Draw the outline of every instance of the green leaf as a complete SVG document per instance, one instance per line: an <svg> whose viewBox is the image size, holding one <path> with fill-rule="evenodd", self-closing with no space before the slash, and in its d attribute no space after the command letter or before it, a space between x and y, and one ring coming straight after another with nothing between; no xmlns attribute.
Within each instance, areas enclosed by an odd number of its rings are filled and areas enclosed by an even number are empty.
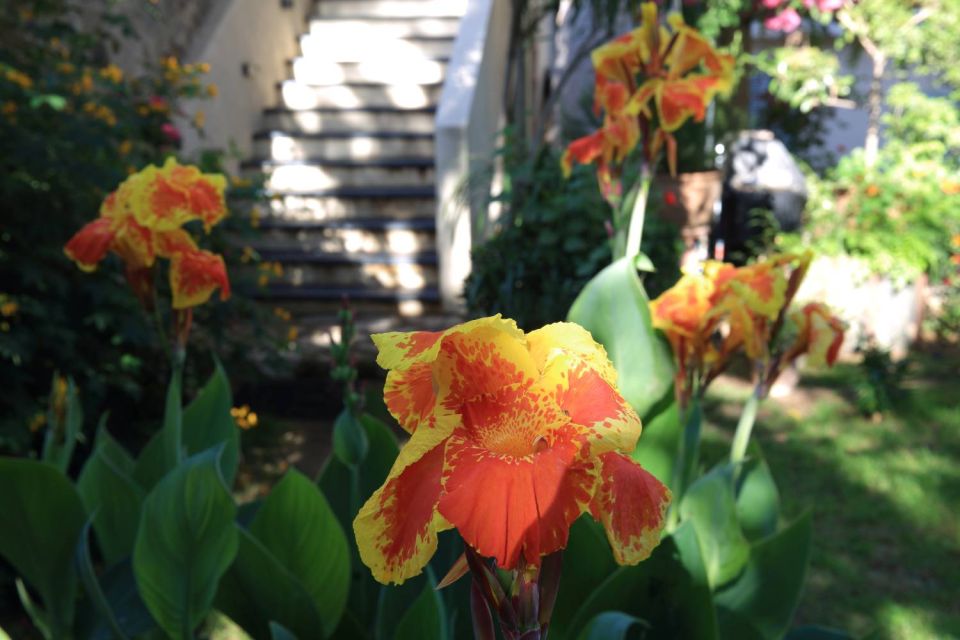
<svg viewBox="0 0 960 640"><path fill-rule="evenodd" d="M100 576L99 581L108 603L119 625L126 635L132 638L139 638L158 628L138 592L131 560L127 559L109 568ZM91 634L91 640L116 640L107 625L102 625Z"/></svg>
<svg viewBox="0 0 960 640"><path fill-rule="evenodd" d="M443 604L431 574L430 579L416 599L397 624L394 635L394 640L445 640L445 620Z"/></svg>
<svg viewBox="0 0 960 640"><path fill-rule="evenodd" d="M141 506L145 495L143 489L132 480L127 474L132 466L132 461L120 445L109 436L105 429L101 429L93 455L88 459L77 482L77 489L88 513L94 514L93 525L101 551L107 564L113 564L130 554L133 548L140 519Z"/></svg>
<svg viewBox="0 0 960 640"><path fill-rule="evenodd" d="M311 481L298 471L290 470L274 488L258 511L250 526L250 531L281 564L297 577L311 596L320 616L324 632L328 635L335 629L344 609L350 585L350 552L344 532L323 495Z"/></svg>
<svg viewBox="0 0 960 640"><path fill-rule="evenodd" d="M698 547L695 534L690 524L683 524L671 535L663 539L650 557L638 565L618 568L583 601L562 637L576 637L594 617L605 611L616 610L645 620L650 626L650 636L660 638L683 638L687 640L714 640L718 639L712 596L701 559L697 553Z"/></svg>
<svg viewBox="0 0 960 640"><path fill-rule="evenodd" d="M642 434L631 456L636 461L665 485L673 491L674 472L682 433L679 421L678 407L672 392L667 395L668 401L660 403L650 411L652 415L644 416Z"/></svg>
<svg viewBox="0 0 960 640"><path fill-rule="evenodd" d="M748 459L743 465L737 489L736 504L737 517L743 532L747 539L754 542L774 534L778 525L780 510L779 494L771 472L757 444L753 442L750 446Z"/></svg>
<svg viewBox="0 0 960 640"><path fill-rule="evenodd" d="M347 466L353 467L362 463L369 451L369 441L364 428L349 409L344 409L336 418L333 429L333 450L338 459Z"/></svg>
<svg viewBox="0 0 960 640"><path fill-rule="evenodd" d="M76 576L73 560L74 549L81 530L87 518L80 498L70 481L55 467L47 463L24 459L0 458L0 511L6 524L0 528L0 553L24 580L39 593L46 611L47 622L53 637L67 637L73 620L76 589Z"/></svg>
<svg viewBox="0 0 960 640"><path fill-rule="evenodd" d="M239 436L236 425L230 411L233 405L232 392L228 378L219 360L215 360L215 366L213 374L194 399L183 412L182 423L182 438L188 454L192 455L223 443L225 447L221 459L221 470L228 487L232 487L236 474L239 456Z"/></svg>
<svg viewBox="0 0 960 640"><path fill-rule="evenodd" d="M577 640L627 640L629 632L637 627L645 628L649 626L641 619L621 612L613 611L606 611L595 616L580 633Z"/></svg>
<svg viewBox="0 0 960 640"><path fill-rule="evenodd" d="M680 505L680 513L682 521L690 522L695 531L710 584L714 588L724 584L736 577L745 566L750 554L750 547L741 530L736 515L736 506L733 493L733 467L723 464L701 477L689 488Z"/></svg>
<svg viewBox="0 0 960 640"><path fill-rule="evenodd" d="M145 500L133 556L134 575L143 600L161 628L172 637L185 640L193 637L193 631L208 613L220 579L235 557L238 547L238 533L233 521L237 510L218 469L221 448L200 453L186 460L159 482Z"/></svg>
<svg viewBox="0 0 960 640"><path fill-rule="evenodd" d="M592 333L594 339L603 344L618 373L618 386L624 397L640 415L645 415L671 388L674 373L671 353L668 347L652 328L649 309L649 301L630 259L621 258L604 269L585 286L569 311L568 320L578 323Z"/></svg>
<svg viewBox="0 0 960 640"><path fill-rule="evenodd" d="M175 367L168 389L163 425L159 431L155 433L141 452L135 466L133 477L143 487L148 490L153 488L166 474L178 465L181 457L182 436L181 371Z"/></svg>
<svg viewBox="0 0 960 640"><path fill-rule="evenodd" d="M128 636L122 630L105 595L98 582L89 551L89 534L92 521L88 520L84 526L77 544L75 556L80 578L89 598L100 616L112 632L113 636L119 640L127 640Z"/></svg>
<svg viewBox="0 0 960 640"><path fill-rule="evenodd" d="M77 388L72 378L68 378L67 387L63 401L63 417L59 416L52 408L48 413L48 426L42 452L42 459L52 464L65 474L68 470L75 446L82 427L83 419L82 409ZM57 395L58 376L54 376L51 392L51 398Z"/></svg>
<svg viewBox="0 0 960 640"><path fill-rule="evenodd" d="M724 638L742 638L745 629L751 630L756 637L766 639L780 638L786 633L800 597L810 556L812 529L810 513L807 513L773 536L753 545L750 558L741 577L717 593L715 599L721 631Z"/></svg>
<svg viewBox="0 0 960 640"><path fill-rule="evenodd" d="M287 629L281 625L275 622L269 622L269 629L271 640L297 640L297 637Z"/></svg>
<svg viewBox="0 0 960 640"><path fill-rule="evenodd" d="M323 626L319 613L311 595L292 571L280 563L268 549L247 530L239 529L240 546L236 559L222 579L215 600L215 607L227 615L254 638L265 637L270 633L271 624L279 623L300 638L314 637ZM300 570L310 570L308 566Z"/></svg>
<svg viewBox="0 0 960 640"><path fill-rule="evenodd" d="M583 603L617 568L602 526L595 521L588 515L581 515L570 528L567 547L564 551L562 576L550 628L551 634L561 637L572 636L567 631L572 620L578 609Z"/></svg>
<svg viewBox="0 0 960 640"><path fill-rule="evenodd" d="M435 640L440 640L445 637L445 617L441 599L435 589L436 583L432 569L428 567L424 573L398 586L381 586L375 618L374 636L375 640L416 640L420 638Z"/></svg>

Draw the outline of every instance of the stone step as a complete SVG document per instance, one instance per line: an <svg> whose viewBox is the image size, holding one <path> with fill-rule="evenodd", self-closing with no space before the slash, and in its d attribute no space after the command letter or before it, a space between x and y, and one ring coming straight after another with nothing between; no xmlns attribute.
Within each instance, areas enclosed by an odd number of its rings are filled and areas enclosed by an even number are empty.
<svg viewBox="0 0 960 640"><path fill-rule="evenodd" d="M452 51L454 40L453 36L392 36L382 29L377 30L350 29L333 33L326 31L304 34L300 39L300 47L303 57L309 60L331 62L360 62L381 59L423 59L448 57Z"/></svg>
<svg viewBox="0 0 960 640"><path fill-rule="evenodd" d="M362 83L345 84L337 86L313 86L292 80L286 80L279 87L282 104L289 109L302 110L329 107L348 108L392 107L398 109L422 109L426 107L436 107L442 88L442 83L424 85L411 83L402 84Z"/></svg>
<svg viewBox="0 0 960 640"><path fill-rule="evenodd" d="M261 157L266 157L278 162L303 161L309 158L317 161L356 160L383 158L430 157L434 154L434 140L432 134L397 132L351 133L326 133L293 135L278 131L262 131L254 134L254 153Z"/></svg>
<svg viewBox="0 0 960 640"><path fill-rule="evenodd" d="M386 318L404 318L414 321L422 317L442 314L438 289L429 287L416 291L402 291L350 286L294 287L286 285L272 285L252 292L250 296L268 302L273 306L281 306L291 313L302 337L316 331L327 331L336 324L335 318L345 298L354 312L358 323L369 317ZM299 324L302 319L310 319L314 322L307 321L302 329Z"/></svg>
<svg viewBox="0 0 960 640"><path fill-rule="evenodd" d="M464 321L461 317L430 310L417 314L401 315L394 313L378 313L376 309L362 302L358 308L356 303L351 301L350 306L354 311L354 322L357 335L352 345L351 353L360 358L372 363L376 356L376 348L370 338L371 334L397 331L441 331ZM332 335L339 342L340 331L338 314L336 312L305 315L297 315L294 323L298 328L300 352L329 348Z"/></svg>
<svg viewBox="0 0 960 640"><path fill-rule="evenodd" d="M253 248L262 254L273 255L288 251L321 253L378 254L388 253L399 256L410 256L435 250L435 227L433 218L416 218L408 220L389 220L381 218L358 219L334 221L321 224L271 221L262 224Z"/></svg>
<svg viewBox="0 0 960 640"><path fill-rule="evenodd" d="M322 0L316 4L316 18L405 18L462 17L466 9L467 0Z"/></svg>
<svg viewBox="0 0 960 640"><path fill-rule="evenodd" d="M342 109L331 108L297 111L281 108L266 109L264 113L265 126L269 129L289 132L295 134L331 133L391 131L417 133L432 133L435 129L435 109L429 107L415 110L411 109L406 110L389 107L381 108L364 108Z"/></svg>
<svg viewBox="0 0 960 640"><path fill-rule="evenodd" d="M342 187L360 187L370 185L403 187L432 186L434 181L434 160L430 158L394 158L363 161L326 161L321 164L309 159L302 162L275 162L267 160L255 160L244 164L245 168L253 168L264 171L269 175L264 186L268 191L295 194Z"/></svg>
<svg viewBox="0 0 960 640"><path fill-rule="evenodd" d="M399 292L416 292L428 287L436 287L438 278L437 255L433 250L402 255L389 253L353 253L349 252L321 253L310 250L283 248L279 249L261 249L259 253L262 260L271 263L280 263L283 268L279 273L272 273L262 286L299 288L306 287L348 286L374 288ZM236 269L239 280L258 281L262 272L259 265Z"/></svg>
<svg viewBox="0 0 960 640"><path fill-rule="evenodd" d="M283 224L317 224L354 218L377 218L404 221L417 218L434 218L436 214L435 185L421 185L409 187L362 186L304 192L297 194L269 193L266 205L258 208L262 211L261 221L265 224L275 222Z"/></svg>
<svg viewBox="0 0 960 640"><path fill-rule="evenodd" d="M419 85L439 84L443 82L447 66L447 58L432 59L402 55L393 57L384 57L358 62L338 62L309 57L299 57L292 61L292 74L294 81L311 87L334 86L346 84Z"/></svg>
<svg viewBox="0 0 960 640"><path fill-rule="evenodd" d="M457 35L460 21L459 17L411 17L405 18L389 18L360 19L334 18L314 19L309 22L309 34L329 43L331 47L351 46L356 42L376 42L384 40L416 38L453 38Z"/></svg>

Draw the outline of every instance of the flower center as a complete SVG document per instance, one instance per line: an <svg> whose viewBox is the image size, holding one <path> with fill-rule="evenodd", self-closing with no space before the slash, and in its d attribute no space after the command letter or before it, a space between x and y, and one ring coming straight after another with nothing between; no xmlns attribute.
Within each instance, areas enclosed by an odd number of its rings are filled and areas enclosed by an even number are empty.
<svg viewBox="0 0 960 640"><path fill-rule="evenodd" d="M535 393L530 389L520 388L500 389L497 393L477 398L465 404L462 409L465 425L473 441L480 447L500 455L523 457L533 455L549 448L553 431L569 421L549 395Z"/></svg>

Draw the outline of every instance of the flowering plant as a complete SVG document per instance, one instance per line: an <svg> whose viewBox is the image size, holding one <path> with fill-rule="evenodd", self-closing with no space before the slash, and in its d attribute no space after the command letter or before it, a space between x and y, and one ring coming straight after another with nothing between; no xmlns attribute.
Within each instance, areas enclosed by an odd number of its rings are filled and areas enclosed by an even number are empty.
<svg viewBox="0 0 960 640"><path fill-rule="evenodd" d="M604 112L603 125L599 130L570 143L562 159L564 170L568 175L573 164L595 163L601 191L614 210L614 228L618 238L615 243L614 256L635 257L639 252L644 212L652 172L664 150L671 175L676 173L677 144L673 134L688 119L703 121L708 106L716 95L730 91L733 81L734 59L731 55L718 53L697 30L685 24L680 14L669 14L666 27L659 24L657 4L647 1L641 6L641 26L592 51L592 59L595 72L594 107L597 113ZM623 201L621 180L623 163L638 144L641 150L640 176L633 188L633 204L629 219L629 234L623 239L624 212L620 212Z"/></svg>
<svg viewBox="0 0 960 640"><path fill-rule="evenodd" d="M603 349L577 324L557 323L524 335L513 322L496 317L475 320L441 332L393 333L372 336L380 351L377 362L389 370L384 394L387 407L412 438L402 449L383 486L370 497L353 522L361 558L379 581L400 583L420 572L437 548L437 532L456 526L466 545L466 558L454 572L474 571L474 589L486 603L473 613L477 637L494 638L489 611L497 614L504 637L517 638L528 632L547 633L559 572L549 557L566 547L570 525L585 511L601 522L618 564L635 564L648 557L658 542L670 491L629 457L641 432L639 418L616 390L616 374ZM495 573L496 568L510 571L519 601L506 598Z"/></svg>

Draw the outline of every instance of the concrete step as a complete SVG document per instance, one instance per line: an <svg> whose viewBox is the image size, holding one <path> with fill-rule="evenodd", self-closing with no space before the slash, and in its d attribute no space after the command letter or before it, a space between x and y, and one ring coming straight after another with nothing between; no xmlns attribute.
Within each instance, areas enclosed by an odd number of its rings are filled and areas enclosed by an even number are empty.
<svg viewBox="0 0 960 640"><path fill-rule="evenodd" d="M383 158L430 157L434 154L434 139L432 134L397 132L351 133L326 133L293 135L278 131L262 131L254 134L254 153L261 157L268 157L274 161L286 162L313 159L318 161L337 160L357 160Z"/></svg>
<svg viewBox="0 0 960 640"><path fill-rule="evenodd" d="M417 314L403 315L379 312L367 303L361 301L359 309L354 301L349 304L354 310L354 319L356 335L351 351L355 356L372 363L376 355L376 348L369 336L373 334L395 331L441 331L464 321L461 317L430 310ZM340 341L339 319L335 312L306 315L297 315L294 324L298 327L300 352L308 352L329 348L331 336Z"/></svg>
<svg viewBox="0 0 960 640"><path fill-rule="evenodd" d="M432 184L410 187L391 187L373 186L353 187L307 192L296 194L268 193L269 198L265 206L259 206L262 212L261 220L265 224L276 222L282 224L318 224L355 218L377 218L404 221L417 218L434 218L436 214L435 188Z"/></svg>
<svg viewBox="0 0 960 640"><path fill-rule="evenodd" d="M419 59L448 57L452 51L454 40L453 36L392 36L383 29L348 29L340 32L332 33L328 31L308 33L300 37L300 46L303 57L309 60L332 62L360 62L379 59Z"/></svg>
<svg viewBox="0 0 960 640"><path fill-rule="evenodd" d="M361 83L346 84L335 86L313 86L292 80L282 82L279 88L283 105L289 109L302 110L330 107L347 108L391 107L398 109L422 109L426 107L436 107L442 88L442 83L424 85L412 83L403 84Z"/></svg>
<svg viewBox="0 0 960 640"><path fill-rule="evenodd" d="M262 224L253 248L262 254L271 255L287 251L309 253L390 254L400 256L410 256L435 250L435 226L433 218L416 218L408 220L389 220L382 218L357 219L321 223L303 223L273 220Z"/></svg>
<svg viewBox="0 0 960 640"><path fill-rule="evenodd" d="M246 167L259 168L269 174L264 187L269 191L294 194L343 187L360 187L370 185L406 187L411 186L433 186L434 170L433 157L427 158L394 158L357 162L337 161L326 161L320 164L309 159L302 162L275 162L263 160L244 163Z"/></svg>
<svg viewBox="0 0 960 640"><path fill-rule="evenodd" d="M435 109L427 107L419 110L387 108L365 108L343 109L329 108L298 111L281 108L267 109L264 113L265 126L271 130L285 131L294 134L334 133L391 131L417 133L432 133L435 129Z"/></svg>
<svg viewBox="0 0 960 640"><path fill-rule="evenodd" d="M438 278L437 256L434 250L402 255L387 253L321 253L309 250L284 248L280 249L260 249L261 260L282 264L282 272L273 274L263 286L274 287L311 287L344 286L363 287L406 292L416 292L429 287L436 287ZM251 266L237 270L239 280L256 281L261 273L259 267Z"/></svg>
<svg viewBox="0 0 960 640"><path fill-rule="evenodd" d="M430 59L419 56L400 55L392 57L386 56L360 62L338 62L325 60L314 57L299 57L292 61L292 75L296 82L313 87L332 86L347 84L420 85L439 84L443 82L447 66L447 58Z"/></svg>
<svg viewBox="0 0 960 640"><path fill-rule="evenodd" d="M376 42L386 40L416 38L454 38L457 34L460 22L459 17L422 17L394 18L387 17L361 20L336 18L316 19L309 21L309 35L318 37L322 41L328 42L331 48L350 47L356 42Z"/></svg>
<svg viewBox="0 0 960 640"><path fill-rule="evenodd" d="M322 0L316 4L316 18L409 18L462 17L466 9L467 0Z"/></svg>
<svg viewBox="0 0 960 640"><path fill-rule="evenodd" d="M293 287L286 285L273 285L251 292L252 296L276 306L281 306L291 313L302 338L318 333L316 337L322 339L321 335L336 325L335 317L346 298L359 324L365 318L403 318L414 321L442 313L439 292L436 288L427 287L418 291L401 291L349 286ZM445 328L457 322L453 322L439 328ZM304 326L299 325L303 318Z"/></svg>

